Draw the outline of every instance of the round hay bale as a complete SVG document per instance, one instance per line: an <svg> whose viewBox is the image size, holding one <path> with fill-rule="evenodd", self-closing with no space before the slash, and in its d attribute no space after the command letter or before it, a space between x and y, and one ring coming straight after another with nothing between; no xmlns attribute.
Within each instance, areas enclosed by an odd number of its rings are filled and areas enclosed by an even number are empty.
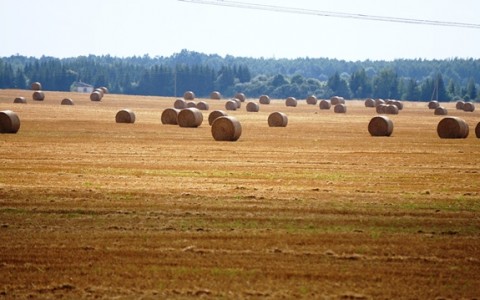
<svg viewBox="0 0 480 300"><path fill-rule="evenodd" d="M227 113L221 110L215 110L210 113L208 119L209 125L212 125L216 118L222 117L223 116L227 116Z"/></svg>
<svg viewBox="0 0 480 300"><path fill-rule="evenodd" d="M43 101L45 97L45 95L43 91L34 91L34 92L32 96L33 100L38 101Z"/></svg>
<svg viewBox="0 0 480 300"><path fill-rule="evenodd" d="M375 99L375 106L379 106L380 105L385 104L385 101L383 99L377 98L379 99Z"/></svg>
<svg viewBox="0 0 480 300"><path fill-rule="evenodd" d="M24 97L17 97L15 98L13 103L17 103L26 104L27 102L26 98Z"/></svg>
<svg viewBox="0 0 480 300"><path fill-rule="evenodd" d="M385 113L388 114L398 114L399 112L399 110L397 106L393 104L388 104L387 106L386 104Z"/></svg>
<svg viewBox="0 0 480 300"><path fill-rule="evenodd" d="M204 101L201 101L197 103L196 108L200 109L198 110L203 110L208 111L209 109L209 105L208 103Z"/></svg>
<svg viewBox="0 0 480 300"><path fill-rule="evenodd" d="M184 94L183 98L186 100L193 100L195 99L195 95L193 91L186 91Z"/></svg>
<svg viewBox="0 0 480 300"><path fill-rule="evenodd" d="M174 108L179 109L183 109L187 107L187 102L185 100L181 99L177 99L174 103Z"/></svg>
<svg viewBox="0 0 480 300"><path fill-rule="evenodd" d="M286 127L288 123L288 119L287 115L281 112L274 112L270 114L268 118L268 123L269 127Z"/></svg>
<svg viewBox="0 0 480 300"><path fill-rule="evenodd" d="M270 104L270 97L267 95L262 95L261 97L260 95L259 102L261 104L268 104L266 105Z"/></svg>
<svg viewBox="0 0 480 300"><path fill-rule="evenodd" d="M221 93L217 91L213 91L210 95L210 99L219 100L221 99Z"/></svg>
<svg viewBox="0 0 480 300"><path fill-rule="evenodd" d="M433 100L428 103L428 108L431 109L435 109L440 106L439 102L435 100Z"/></svg>
<svg viewBox="0 0 480 300"><path fill-rule="evenodd" d="M0 111L0 133L9 133L13 134L17 133L20 127L20 120L17 114L14 112L10 110L6 110L4 111Z"/></svg>
<svg viewBox="0 0 480 300"><path fill-rule="evenodd" d="M235 98L241 101L241 102L245 102L246 98L247 97L243 94L245 93L238 92L240 93L236 93L234 97Z"/></svg>
<svg viewBox="0 0 480 300"><path fill-rule="evenodd" d="M365 107L369 107L372 108L376 107L376 104L374 99L370 98L366 99L364 103Z"/></svg>
<svg viewBox="0 0 480 300"><path fill-rule="evenodd" d="M438 124L437 129L438 136L441 138L447 138L451 139L458 138L467 138L469 133L469 129L468 125L464 120L457 117L446 117L441 120Z"/></svg>
<svg viewBox="0 0 480 300"><path fill-rule="evenodd" d="M372 137L373 136L389 136L392 134L393 130L393 122L388 117L384 116L377 116L373 118L372 118L368 126L368 130Z"/></svg>
<svg viewBox="0 0 480 300"><path fill-rule="evenodd" d="M237 109L240 108L241 108L241 103L242 101L240 99L236 98L232 98L231 100L235 101L237 105Z"/></svg>
<svg viewBox="0 0 480 300"><path fill-rule="evenodd" d="M259 104L254 102L248 102L246 106L246 111L249 112L258 112L259 110Z"/></svg>
<svg viewBox="0 0 480 300"><path fill-rule="evenodd" d="M331 102L328 100L322 99L319 104L319 108L322 110L329 110L331 107Z"/></svg>
<svg viewBox="0 0 480 300"><path fill-rule="evenodd" d="M434 111L434 115L448 115L448 113L447 109L441 106L437 107Z"/></svg>
<svg viewBox="0 0 480 300"><path fill-rule="evenodd" d="M287 98L285 103L287 107L295 107L297 106L297 102L296 98L292 97L289 97Z"/></svg>
<svg viewBox="0 0 480 300"><path fill-rule="evenodd" d="M90 99L91 101L95 101L96 102L101 101L102 97L103 97L101 93L99 91L95 91L90 94Z"/></svg>
<svg viewBox="0 0 480 300"><path fill-rule="evenodd" d="M115 118L117 124L118 123L128 123L132 124L135 123L135 114L132 110L128 109L123 109L119 111L118 111Z"/></svg>
<svg viewBox="0 0 480 300"><path fill-rule="evenodd" d="M42 86L40 82L33 82L31 85L31 89L35 91L42 90Z"/></svg>
<svg viewBox="0 0 480 300"><path fill-rule="evenodd" d="M376 106L376 112L379 114L385 114L386 112L387 105L385 104L380 104Z"/></svg>
<svg viewBox="0 0 480 300"><path fill-rule="evenodd" d="M463 101L457 101L456 104L456 109L459 110L463 110L464 108L464 106L465 102Z"/></svg>
<svg viewBox="0 0 480 300"><path fill-rule="evenodd" d="M228 100L225 104L226 111L227 110L235 111L238 107L238 105L236 101L232 100Z"/></svg>
<svg viewBox="0 0 480 300"><path fill-rule="evenodd" d="M162 124L169 125L178 125L177 119L180 109L172 108L167 108L162 112L161 119Z"/></svg>
<svg viewBox="0 0 480 300"><path fill-rule="evenodd" d="M343 104L345 103L345 99L342 97L338 96L334 96L330 98L330 101L332 105Z"/></svg>
<svg viewBox="0 0 480 300"><path fill-rule="evenodd" d="M203 115L201 111L196 108L186 108L181 110L178 114L178 116L177 121L179 126L182 127L193 128L198 127L202 124L203 120Z"/></svg>
<svg viewBox="0 0 480 300"><path fill-rule="evenodd" d="M242 128L240 122L235 118L231 116L222 116L215 119L213 123L211 128L211 132L213 137L216 141L237 141L240 137L242 132Z"/></svg>
<svg viewBox="0 0 480 300"><path fill-rule="evenodd" d="M346 105L344 104L338 104L334 106L334 112L337 113L346 113L347 109Z"/></svg>
<svg viewBox="0 0 480 300"><path fill-rule="evenodd" d="M102 90L103 94L108 94L109 92L108 88L103 86L103 87L98 88L101 90Z"/></svg>
<svg viewBox="0 0 480 300"><path fill-rule="evenodd" d="M480 138L480 122L478 123L477 124L475 130L476 137L479 138Z"/></svg>
<svg viewBox="0 0 480 300"><path fill-rule="evenodd" d="M74 105L74 101L70 98L65 98L61 101L61 105Z"/></svg>
<svg viewBox="0 0 480 300"><path fill-rule="evenodd" d="M316 96L314 95L312 95L308 97L307 98L306 100L307 104L312 105L316 105L318 100Z"/></svg>
<svg viewBox="0 0 480 300"><path fill-rule="evenodd" d="M403 110L404 105L402 104L404 103L398 100L395 100L393 103L393 105L397 106L398 110Z"/></svg>
<svg viewBox="0 0 480 300"><path fill-rule="evenodd" d="M197 106L197 104L193 101L190 101L186 102L186 107L189 108L196 108Z"/></svg>
<svg viewBox="0 0 480 300"><path fill-rule="evenodd" d="M387 99L386 102L387 105L393 105L393 104L395 100L391 99Z"/></svg>
<svg viewBox="0 0 480 300"><path fill-rule="evenodd" d="M475 106L474 103L470 102L465 102L463 109L466 112L473 112L475 110Z"/></svg>
<svg viewBox="0 0 480 300"><path fill-rule="evenodd" d="M104 94L104 90L100 88L97 88L93 91L96 92L100 93L100 94L103 99L105 92Z"/></svg>

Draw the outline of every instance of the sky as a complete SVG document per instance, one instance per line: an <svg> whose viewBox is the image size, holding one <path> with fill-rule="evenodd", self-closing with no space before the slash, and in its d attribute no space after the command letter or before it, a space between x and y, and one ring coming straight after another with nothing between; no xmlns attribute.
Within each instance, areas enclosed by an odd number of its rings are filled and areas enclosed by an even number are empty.
<svg viewBox="0 0 480 300"><path fill-rule="evenodd" d="M73 57L90 54L123 57L148 55L152 57L173 55L184 49L201 53L261 58L332 58L350 61L365 60L480 58L480 29L385 22L247 9L192 3L175 0L86 0L79 1L58 0L0 0L0 57L19 54L29 56ZM280 0L235 0L240 2L315 10L390 17L480 24L480 0L307 0L284 1Z"/></svg>

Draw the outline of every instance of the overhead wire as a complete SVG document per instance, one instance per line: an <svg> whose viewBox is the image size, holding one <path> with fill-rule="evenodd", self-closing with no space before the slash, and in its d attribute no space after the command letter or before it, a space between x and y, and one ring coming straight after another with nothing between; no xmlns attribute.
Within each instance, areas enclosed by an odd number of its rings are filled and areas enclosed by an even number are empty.
<svg viewBox="0 0 480 300"><path fill-rule="evenodd" d="M375 21L399 23L424 25L441 26L480 29L480 24L466 23L460 22L442 21L422 19L404 18L385 16L339 12L318 10L311 9L260 4L235 1L221 0L177 0L183 2L228 7L248 9L288 13L329 17L366 20Z"/></svg>

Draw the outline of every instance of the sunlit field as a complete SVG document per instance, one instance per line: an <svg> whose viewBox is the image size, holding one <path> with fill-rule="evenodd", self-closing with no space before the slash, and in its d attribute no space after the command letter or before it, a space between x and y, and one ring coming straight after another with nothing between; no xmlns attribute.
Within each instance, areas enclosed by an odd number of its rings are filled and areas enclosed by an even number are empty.
<svg viewBox="0 0 480 300"><path fill-rule="evenodd" d="M233 299L309 298L344 299L419 298L480 298L480 139L475 137L475 126L480 120L480 110L468 112L455 110L455 103L446 103L449 115L463 118L470 126L470 135L465 139L439 139L436 128L443 116L435 116L425 102L404 102L404 109L397 115L389 115L395 126L391 137L371 137L367 129L370 119L377 115L374 108L366 108L361 100L347 101L347 113L339 114L299 101L298 107L286 107L284 100L275 100L269 105L260 105L259 113L246 112L244 102L239 110L227 112L242 124L242 135L237 142L217 142L212 137L207 114L216 109L225 110L225 100L200 99L209 102L210 111L203 111L204 121L198 129L161 124L162 110L173 106L174 98L106 94L101 102L91 102L88 94L45 92L45 101L32 101L32 90L0 90L0 110L16 111L22 123L17 134L0 134L0 298L177 298L199 297ZM276 110L288 115L288 127L268 127L268 115ZM124 107L135 111L135 124L117 124L115 114ZM64 97L73 98L74 106L59 105ZM28 104L13 104L17 96L26 96Z"/></svg>

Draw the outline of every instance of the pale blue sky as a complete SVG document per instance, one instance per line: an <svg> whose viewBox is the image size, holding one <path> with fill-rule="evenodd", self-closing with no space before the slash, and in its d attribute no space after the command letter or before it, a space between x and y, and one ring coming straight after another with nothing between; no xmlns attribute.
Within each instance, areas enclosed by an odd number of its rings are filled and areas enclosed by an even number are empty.
<svg viewBox="0 0 480 300"><path fill-rule="evenodd" d="M167 56L185 49L211 54L272 58L325 57L352 60L369 60L408 58L440 59L457 57L466 58L480 58L480 29L403 24L262 11L187 3L175 0L86 0L80 1L58 0L0 0L0 57L13 55L69 57L92 54L98 55L107 54L123 57L136 55ZM236 0L243 2L319 10L418 19L459 22L480 24L480 0L401 0L300 0L292 1L270 0Z"/></svg>

